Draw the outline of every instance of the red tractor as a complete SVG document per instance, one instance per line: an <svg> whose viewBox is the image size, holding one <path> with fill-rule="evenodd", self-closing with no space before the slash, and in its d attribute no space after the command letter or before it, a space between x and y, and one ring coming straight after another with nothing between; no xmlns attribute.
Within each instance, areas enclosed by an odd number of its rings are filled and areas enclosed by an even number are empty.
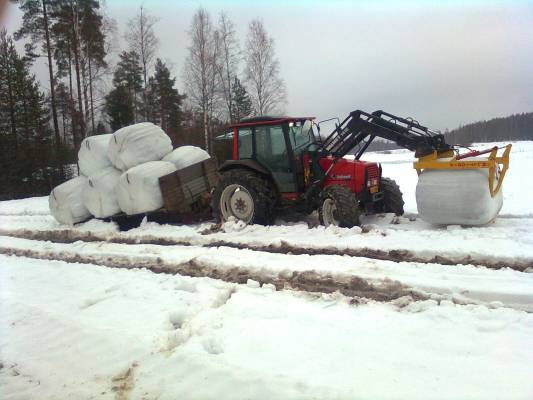
<svg viewBox="0 0 533 400"><path fill-rule="evenodd" d="M311 117L259 117L246 119L230 127L233 131L218 139L232 140L232 159L224 162L220 168L221 178L213 193L212 206L215 217L222 221L232 217L248 223L268 224L272 223L278 211L289 208L295 211L307 213L318 210L321 223L327 226L332 225L347 227L358 225L360 214L390 212L399 215L403 214L403 200L401 191L395 181L381 176L381 167L378 163L361 161L361 157L375 137L387 139L416 152L416 156L420 157L436 151L443 152L452 148L444 142L444 135L431 131L414 120L401 118L378 110L371 114L358 110L353 112L325 138L320 137L320 125L315 124ZM352 158L344 158L349 154L353 154Z"/></svg>

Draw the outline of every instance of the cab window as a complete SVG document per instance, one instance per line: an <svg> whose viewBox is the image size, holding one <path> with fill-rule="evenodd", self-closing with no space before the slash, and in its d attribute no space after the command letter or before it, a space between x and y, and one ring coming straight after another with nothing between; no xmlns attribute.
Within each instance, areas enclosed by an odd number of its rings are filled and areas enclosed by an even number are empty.
<svg viewBox="0 0 533 400"><path fill-rule="evenodd" d="M301 152L312 140L312 124L310 120L303 121L303 123L299 121L295 122L290 125L289 135L294 152L297 153Z"/></svg>
<svg viewBox="0 0 533 400"><path fill-rule="evenodd" d="M253 151L252 132L251 128L240 128L238 132L238 137L239 159L252 158Z"/></svg>

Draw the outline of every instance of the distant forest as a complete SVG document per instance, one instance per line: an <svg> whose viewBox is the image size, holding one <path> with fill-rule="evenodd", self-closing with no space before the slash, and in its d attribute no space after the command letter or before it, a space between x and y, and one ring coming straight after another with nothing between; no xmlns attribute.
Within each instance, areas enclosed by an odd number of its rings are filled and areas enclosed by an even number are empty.
<svg viewBox="0 0 533 400"><path fill-rule="evenodd" d="M528 113L516 114L506 117L496 118L485 121L481 121L465 125L453 130L444 132L447 142L451 144L457 144L468 145L475 142L515 141L524 140L533 140L533 112ZM394 143L375 140L369 148L369 151L381 151L401 148Z"/></svg>

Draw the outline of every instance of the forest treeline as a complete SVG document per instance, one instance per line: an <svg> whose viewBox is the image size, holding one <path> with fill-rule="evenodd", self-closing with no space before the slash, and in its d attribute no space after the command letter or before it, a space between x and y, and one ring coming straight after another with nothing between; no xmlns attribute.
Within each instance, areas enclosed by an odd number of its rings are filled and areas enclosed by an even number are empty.
<svg viewBox="0 0 533 400"><path fill-rule="evenodd" d="M156 28L158 21L143 5L120 31L115 20L106 14L105 2L97 0L11 0L23 13L21 26L10 36L5 29L0 31L0 148L1 152L0 199L46 194L56 185L69 178L75 169L76 155L82 140L88 136L112 132L130 124L147 121L157 124L171 137L174 145L191 144L201 146L210 151L212 138L227 124L248 116L282 112L285 102L285 84L281 78L273 40L260 19L251 19L243 44L237 37L234 24L223 11L214 16L201 7L196 11L182 40L187 44L188 54L182 62L184 87L178 88L176 77L160 52ZM37 62L46 66L48 79L40 83L31 70Z"/></svg>
<svg viewBox="0 0 533 400"><path fill-rule="evenodd" d="M156 33L158 19L141 5L133 16L122 28L107 14L104 0L10 0L22 13L21 25L11 35L4 29L0 30L0 164L0 200L48 194L52 188L76 173L76 157L80 144L86 136L108 133L134 123L148 121L159 125L171 138L174 145L190 144L200 146L212 152L212 140L228 124L249 116L284 113L286 94L273 39L260 19L250 19L243 41L237 36L234 23L223 11L215 15L202 8L197 9L192 18L187 33L179 38L187 45L187 55L179 61L183 74L180 80L172 73L174 68L159 51L160 40ZM447 133L449 143L467 143L479 141L532 139L533 114L521 114L465 126ZM46 67L46 77L40 83L33 72L36 65ZM379 150L396 147L389 143L374 143L372 149Z"/></svg>
<svg viewBox="0 0 533 400"><path fill-rule="evenodd" d="M527 113L514 114L510 116L481 121L461 126L451 131L447 130L444 133L447 143L451 144L468 145L472 143L480 142L514 141L529 140L533 140L533 112ZM375 140L368 149L371 151L378 151L396 149L400 148L395 143Z"/></svg>

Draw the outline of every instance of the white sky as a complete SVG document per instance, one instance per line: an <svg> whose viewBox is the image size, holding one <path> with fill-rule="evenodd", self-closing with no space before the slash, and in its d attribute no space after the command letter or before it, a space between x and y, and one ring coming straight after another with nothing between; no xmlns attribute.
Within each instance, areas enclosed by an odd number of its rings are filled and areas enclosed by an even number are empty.
<svg viewBox="0 0 533 400"><path fill-rule="evenodd" d="M368 111L383 109L396 114L415 117L422 123L437 129L453 128L461 124L521 112L533 111L533 1L302 1L208 1L186 0L177 1L145 0L143 6L160 19L155 30L161 41L160 56L170 64L178 79L178 89L182 92L181 71L187 49L187 31L194 11L200 6L206 7L215 20L219 11L224 10L236 25L242 44L249 20L256 17L262 18L269 33L274 37L282 75L286 82L289 102L287 108L287 114L312 115L321 119L336 116L345 117L349 111L359 108ZM136 13L142 1L106 0L106 14L116 19L121 34L126 28L128 19ZM10 32L20 24L20 14L12 5L6 23ZM37 69L38 74L46 87L46 75Z"/></svg>

